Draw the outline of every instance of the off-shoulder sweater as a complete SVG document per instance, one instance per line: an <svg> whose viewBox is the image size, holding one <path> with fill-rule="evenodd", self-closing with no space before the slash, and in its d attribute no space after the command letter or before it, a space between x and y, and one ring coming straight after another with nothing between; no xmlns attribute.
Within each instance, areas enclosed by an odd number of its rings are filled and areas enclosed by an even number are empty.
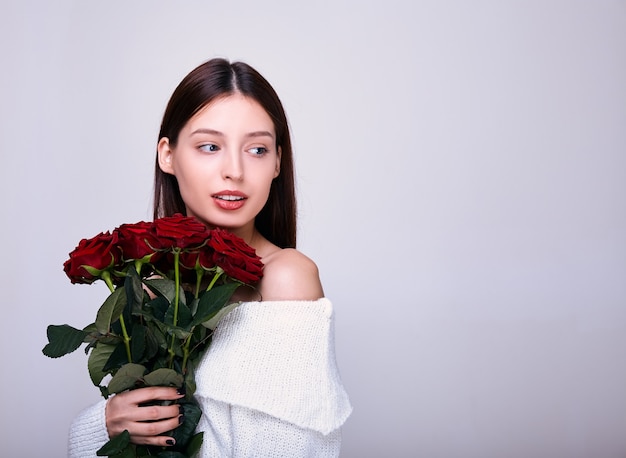
<svg viewBox="0 0 626 458"><path fill-rule="evenodd" d="M331 301L324 298L315 301L275 301L242 303L221 319L209 348L203 357L196 372L197 390L195 394L203 413L197 431L204 431L204 439L200 457L264 458L335 457L339 455L341 440L341 427L351 413L352 407L341 381L335 360L333 311ZM72 458L94 458L98 449L109 439L105 422L105 400L80 412L70 428L68 456Z"/></svg>

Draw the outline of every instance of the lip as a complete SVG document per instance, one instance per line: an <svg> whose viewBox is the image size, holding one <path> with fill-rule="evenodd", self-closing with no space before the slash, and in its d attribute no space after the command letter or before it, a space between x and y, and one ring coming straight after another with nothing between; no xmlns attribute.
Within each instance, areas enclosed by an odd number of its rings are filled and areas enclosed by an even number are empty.
<svg viewBox="0 0 626 458"><path fill-rule="evenodd" d="M236 210L242 207L245 203L248 197L246 194L240 191L232 190L224 190L216 193L211 196L218 207L224 210L230 210L228 211Z"/></svg>
<svg viewBox="0 0 626 458"><path fill-rule="evenodd" d="M222 190L212 195L212 197L231 196L246 198L248 197L246 194L240 191L236 190Z"/></svg>

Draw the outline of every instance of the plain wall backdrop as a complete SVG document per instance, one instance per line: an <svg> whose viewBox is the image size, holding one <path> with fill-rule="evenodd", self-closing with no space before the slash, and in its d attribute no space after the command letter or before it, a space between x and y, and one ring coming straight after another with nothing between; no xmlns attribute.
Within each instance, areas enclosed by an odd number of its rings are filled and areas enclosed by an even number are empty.
<svg viewBox="0 0 626 458"><path fill-rule="evenodd" d="M338 363L355 410L344 429L343 457L510 458L614 458L626 456L626 2L622 0L576 1L286 1L54 0L3 0L0 6L0 189L2 193L2 309L0 380L0 455L10 457L65 457L68 425L79 410L100 399L89 379L82 350L55 361L42 356L47 324L87 325L108 293L103 285L70 285L61 266L78 241L123 223L150 219L153 165L160 118L173 88L188 71L214 55L249 62L268 78L282 98L293 130L300 202L300 249L318 262L327 295L335 303Z"/></svg>

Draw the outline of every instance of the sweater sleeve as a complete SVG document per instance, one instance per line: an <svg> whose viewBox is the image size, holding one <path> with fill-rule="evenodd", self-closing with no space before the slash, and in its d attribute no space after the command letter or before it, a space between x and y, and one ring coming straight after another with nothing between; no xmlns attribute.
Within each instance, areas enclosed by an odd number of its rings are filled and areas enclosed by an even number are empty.
<svg viewBox="0 0 626 458"><path fill-rule="evenodd" d="M105 413L106 399L101 401L83 410L73 421L70 430L68 442L68 458L88 458L96 457L96 453L109 439L108 433L106 427Z"/></svg>
<svg viewBox="0 0 626 458"><path fill-rule="evenodd" d="M339 376L334 354L334 331L332 305L326 298L315 301L244 302L222 318L215 332L211 345L199 364L195 375L197 387L196 396L203 412L197 429L205 434L200 457L205 458L242 458L246 457L283 458L327 458L339 456L341 440L340 428L351 413L352 408ZM72 424L69 437L68 457L73 458L96 457L96 451L109 440L105 418L105 400L81 411Z"/></svg>
<svg viewBox="0 0 626 458"><path fill-rule="evenodd" d="M203 358L196 372L197 390L196 395L204 413L199 428L205 432L202 456L247 457L257 456L272 457L338 457L341 439L340 428L350 414L352 409L346 392L341 382L335 359L333 313L330 301L324 298L316 301L276 301L243 303L223 318L215 332L211 346Z"/></svg>

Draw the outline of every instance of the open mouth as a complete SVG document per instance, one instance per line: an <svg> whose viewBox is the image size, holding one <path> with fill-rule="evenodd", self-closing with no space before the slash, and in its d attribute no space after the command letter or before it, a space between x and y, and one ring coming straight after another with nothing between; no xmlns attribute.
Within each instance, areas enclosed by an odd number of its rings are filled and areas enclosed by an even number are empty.
<svg viewBox="0 0 626 458"><path fill-rule="evenodd" d="M213 197L220 200L229 201L237 201L244 200L245 198L241 196L229 195L217 195Z"/></svg>

